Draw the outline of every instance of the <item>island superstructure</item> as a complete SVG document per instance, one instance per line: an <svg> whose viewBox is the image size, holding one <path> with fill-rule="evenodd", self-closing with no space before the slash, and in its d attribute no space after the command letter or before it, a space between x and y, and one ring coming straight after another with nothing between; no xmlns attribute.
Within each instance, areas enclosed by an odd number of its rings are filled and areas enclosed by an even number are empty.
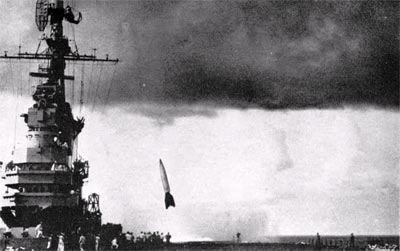
<svg viewBox="0 0 400 251"><path fill-rule="evenodd" d="M65 75L66 61L84 61L118 63L118 59L98 58L94 55L80 55L77 50L73 51L69 45L69 41L63 32L63 20L77 25L82 20L82 15L73 10L70 6L64 7L63 0L38 0L36 4L36 24L40 32L47 31L40 40L45 42L47 47L43 52L25 53L20 52L15 56L4 54L0 59L17 60L40 60L38 71L29 73L31 77L38 78L38 83L32 96L34 103L22 117L27 126L26 139L26 146L14 149L12 160L5 165L4 175L6 190L3 196L4 200L1 210L1 218L10 230L13 236L20 237L21 231L25 230L30 233L34 232L35 227L42 222L44 235L76 232L84 227L88 231L96 231L101 225L101 213L98 206L99 199L97 194L90 195L88 201L82 198L83 181L89 176L89 162L79 158L75 149L78 136L84 126L84 118L74 118L70 104L66 101L65 88L66 81L73 84L74 76Z"/></svg>

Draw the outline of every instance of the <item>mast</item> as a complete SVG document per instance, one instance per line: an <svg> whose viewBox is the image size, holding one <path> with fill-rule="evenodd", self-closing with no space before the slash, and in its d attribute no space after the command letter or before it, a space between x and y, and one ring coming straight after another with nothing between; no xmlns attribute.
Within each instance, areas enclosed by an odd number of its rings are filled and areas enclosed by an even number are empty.
<svg viewBox="0 0 400 251"><path fill-rule="evenodd" d="M84 61L117 63L119 59L98 58L94 55L79 55L77 51L73 52L68 43L68 39L63 33L63 20L77 25L82 19L81 13L75 13L70 6L64 7L63 0L37 0L36 7L36 23L38 28L42 33L48 26L50 33L43 36L35 53L23 53L19 51L17 55L11 56L5 53L0 59L33 60L41 60L49 62L45 66L39 65L38 72L29 72L30 76L42 79L32 96L35 102L26 114L21 115L27 125L28 129L26 136L27 140L27 147L16 149L13 154L13 160L5 166L5 182L8 190L3 197L7 203L2 207L0 216L13 233L18 236L21 229L32 229L42 221L45 234L58 234L62 232L70 234L78 228L87 227L86 231L99 231L91 227L94 223L98 228L101 223L101 214L99 208L92 205L88 208L88 204L82 197L82 190L83 182L88 176L89 165L87 161L73 159L74 143L84 126L84 118L74 119L70 105L66 100L65 89L65 81L74 80L74 76L65 76L66 61ZM47 45L47 49L39 53L40 44L43 40ZM94 201L98 203L98 195L91 195L91 204Z"/></svg>

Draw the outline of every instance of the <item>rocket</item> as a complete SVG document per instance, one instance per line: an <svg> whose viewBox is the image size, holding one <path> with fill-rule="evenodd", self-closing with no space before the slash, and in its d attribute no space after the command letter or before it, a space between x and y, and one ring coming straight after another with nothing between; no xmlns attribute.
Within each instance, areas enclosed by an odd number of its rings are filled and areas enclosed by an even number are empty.
<svg viewBox="0 0 400 251"><path fill-rule="evenodd" d="M163 186L165 194L165 206L167 210L169 206L171 206L175 207L175 204L173 196L170 193L170 188L166 172L165 168L161 159L159 161L160 173Z"/></svg>

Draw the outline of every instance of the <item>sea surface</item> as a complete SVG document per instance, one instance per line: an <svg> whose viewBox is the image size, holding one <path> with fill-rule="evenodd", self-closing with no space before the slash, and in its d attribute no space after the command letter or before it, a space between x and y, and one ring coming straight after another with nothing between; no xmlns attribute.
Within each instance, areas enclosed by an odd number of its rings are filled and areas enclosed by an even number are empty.
<svg viewBox="0 0 400 251"><path fill-rule="evenodd" d="M319 247L315 246L316 236L281 236L265 237L265 240L261 242L245 243L247 242L238 243L232 242L192 242L172 243L163 247L137 246L136 249L143 250L211 250L209 251L218 250L280 250L278 251L303 250L366 250L368 246L376 244L379 247L392 247L396 245L396 250L399 250L399 236L391 235L367 235L355 236L354 243L354 247L350 247L350 236L339 236L332 235L328 236L320 236L322 245Z"/></svg>

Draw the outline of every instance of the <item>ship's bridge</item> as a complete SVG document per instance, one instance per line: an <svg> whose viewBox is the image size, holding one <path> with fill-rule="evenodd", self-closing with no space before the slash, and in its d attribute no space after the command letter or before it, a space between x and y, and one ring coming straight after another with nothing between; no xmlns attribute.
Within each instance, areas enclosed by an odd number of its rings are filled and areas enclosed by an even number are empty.
<svg viewBox="0 0 400 251"><path fill-rule="evenodd" d="M71 168L65 164L55 162L53 163L12 163L7 164L4 174L5 182L7 189L3 197L6 202L4 206L38 206L44 208L51 206L67 206L72 207L78 205L81 194L80 188L82 184L82 179L87 177L88 173L88 162L76 161Z"/></svg>

